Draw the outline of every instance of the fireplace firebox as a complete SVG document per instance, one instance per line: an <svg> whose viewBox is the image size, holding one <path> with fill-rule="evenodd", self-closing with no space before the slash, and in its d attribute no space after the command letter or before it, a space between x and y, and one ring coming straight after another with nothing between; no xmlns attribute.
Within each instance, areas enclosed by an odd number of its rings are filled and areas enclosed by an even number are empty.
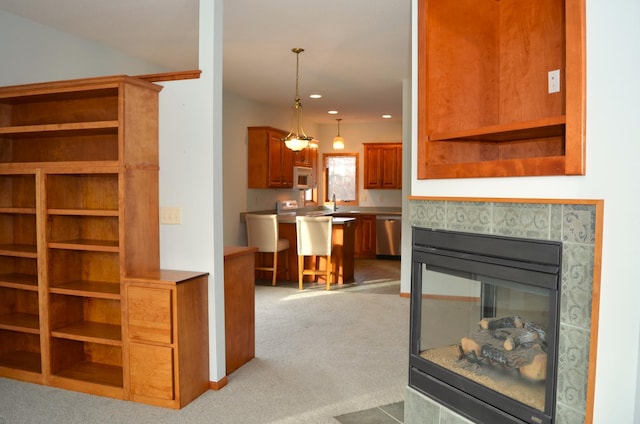
<svg viewBox="0 0 640 424"><path fill-rule="evenodd" d="M409 381L408 385L476 422L496 424L505 423L554 423L562 244L558 242L466 233L413 227Z"/></svg>

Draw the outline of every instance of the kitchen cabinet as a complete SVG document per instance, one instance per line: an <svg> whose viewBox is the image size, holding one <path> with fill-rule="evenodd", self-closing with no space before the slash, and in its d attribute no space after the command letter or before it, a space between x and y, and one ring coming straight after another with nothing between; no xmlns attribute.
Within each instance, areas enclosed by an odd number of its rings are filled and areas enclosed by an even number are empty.
<svg viewBox="0 0 640 424"><path fill-rule="evenodd" d="M335 217L332 222L332 269L334 281L340 284L353 281L354 275L355 220L353 218ZM290 217L279 217L278 221L279 237L288 239L290 244L288 259L290 277L290 281L298 281L298 271L297 244L295 216ZM326 258L321 258L320 268L324 267L322 261L326 261ZM324 277L318 276L318 281L324 281ZM311 277L305 276L305 281Z"/></svg>
<svg viewBox="0 0 640 424"><path fill-rule="evenodd" d="M351 218L355 219L354 242L354 257L359 259L376 258L376 215L371 215L359 213L337 213L333 215L337 217Z"/></svg>
<svg viewBox="0 0 640 424"><path fill-rule="evenodd" d="M310 147L307 147L297 152L293 152L294 162L294 166L312 167L312 162L313 154L317 150Z"/></svg>
<svg viewBox="0 0 640 424"><path fill-rule="evenodd" d="M418 144L417 175L419 179L552 175L585 175L585 0L542 0L534 2L480 0L418 0ZM559 88L551 90L550 71L559 71L559 77L553 77Z"/></svg>
<svg viewBox="0 0 640 424"><path fill-rule="evenodd" d="M152 405L179 409L209 389L208 309L208 274L184 271L160 270L159 271L126 278L127 325L131 400Z"/></svg>
<svg viewBox="0 0 640 424"><path fill-rule="evenodd" d="M293 188L293 182L294 152L287 148L281 139L288 134L284 131L270 127L248 127L248 188Z"/></svg>
<svg viewBox="0 0 640 424"><path fill-rule="evenodd" d="M402 143L363 143L364 149L364 189L402 189Z"/></svg>

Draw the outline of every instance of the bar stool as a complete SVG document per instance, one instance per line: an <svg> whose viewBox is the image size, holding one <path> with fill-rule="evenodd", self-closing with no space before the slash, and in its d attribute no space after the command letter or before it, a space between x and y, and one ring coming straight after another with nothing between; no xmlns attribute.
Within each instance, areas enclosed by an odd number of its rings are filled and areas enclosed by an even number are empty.
<svg viewBox="0 0 640 424"><path fill-rule="evenodd" d="M284 238L279 238L278 223L276 214L248 214L245 216L247 227L248 246L257 247L259 252L266 253L273 253L272 266L256 266L255 271L268 271L273 273L272 278L272 285L276 286L276 279L278 272L286 271L287 281L289 278L288 253L290 245L289 240ZM278 270L279 256L279 252L285 252L285 268Z"/></svg>
<svg viewBox="0 0 640 424"><path fill-rule="evenodd" d="M320 275L324 275L326 279L326 290L330 290L332 269L332 216L318 216L314 217L304 216L296 216L296 222L297 244L299 289L303 290L303 276L308 275L315 276ZM304 268L304 260L306 256L315 256L311 268ZM326 264L325 269L319 269L318 256L322 257L326 257Z"/></svg>

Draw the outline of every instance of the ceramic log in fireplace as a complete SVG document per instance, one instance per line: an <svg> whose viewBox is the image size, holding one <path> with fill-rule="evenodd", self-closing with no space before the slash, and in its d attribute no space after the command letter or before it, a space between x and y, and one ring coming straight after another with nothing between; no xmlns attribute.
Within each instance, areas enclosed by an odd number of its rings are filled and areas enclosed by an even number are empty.
<svg viewBox="0 0 640 424"><path fill-rule="evenodd" d="M411 311L411 335L409 385L419 391L476 422L485 423L553 423L555 399L558 328L559 285L562 245L558 242L503 237L418 228L413 228Z"/></svg>

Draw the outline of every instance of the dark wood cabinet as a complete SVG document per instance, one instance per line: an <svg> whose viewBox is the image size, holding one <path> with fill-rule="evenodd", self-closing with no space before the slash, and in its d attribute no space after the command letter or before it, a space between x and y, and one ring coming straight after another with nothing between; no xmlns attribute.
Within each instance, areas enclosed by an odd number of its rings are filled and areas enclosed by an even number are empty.
<svg viewBox="0 0 640 424"><path fill-rule="evenodd" d="M248 127L248 188L293 188L293 180L294 152L287 148L282 140L286 135L285 131L270 127Z"/></svg>
<svg viewBox="0 0 640 424"><path fill-rule="evenodd" d="M537 2L476 0L418 0L418 144L417 175L419 179L551 175L579 175L585 172L585 0L541 0ZM551 89L549 71L559 71L559 89Z"/></svg>
<svg viewBox="0 0 640 424"><path fill-rule="evenodd" d="M402 143L364 143L364 189L402 189Z"/></svg>
<svg viewBox="0 0 640 424"><path fill-rule="evenodd" d="M312 156L315 149L307 147L298 152L293 152L294 166L312 167Z"/></svg>
<svg viewBox="0 0 640 424"><path fill-rule="evenodd" d="M359 259L372 258L376 258L376 215L369 215L358 213L338 213L333 215L337 217L353 218L355 219L354 250L354 257Z"/></svg>

